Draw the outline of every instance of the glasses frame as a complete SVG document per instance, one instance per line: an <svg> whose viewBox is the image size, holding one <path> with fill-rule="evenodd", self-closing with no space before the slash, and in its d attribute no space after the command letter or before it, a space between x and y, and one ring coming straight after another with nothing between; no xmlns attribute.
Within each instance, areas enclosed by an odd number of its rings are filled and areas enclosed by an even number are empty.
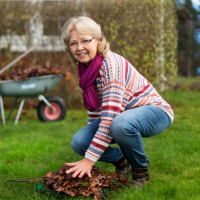
<svg viewBox="0 0 200 200"><path fill-rule="evenodd" d="M77 48L79 43L83 46L85 45L82 44L82 40L81 42L77 42L77 47L70 46L70 45L69 41L68 44L69 48ZM88 39L89 43L93 41L92 40L96 37L92 37L94 38ZM86 39L85 38L85 40L86 40ZM83 39L83 41L84 41L84 40Z"/></svg>

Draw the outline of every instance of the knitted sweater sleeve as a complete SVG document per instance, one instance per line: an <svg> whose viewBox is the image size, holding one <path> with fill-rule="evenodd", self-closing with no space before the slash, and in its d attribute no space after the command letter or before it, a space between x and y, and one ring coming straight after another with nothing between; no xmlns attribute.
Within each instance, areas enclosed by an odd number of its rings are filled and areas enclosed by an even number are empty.
<svg viewBox="0 0 200 200"><path fill-rule="evenodd" d="M98 119L101 115L101 110L98 110L94 112L89 112L88 110L88 120L87 124L89 124L93 122Z"/></svg>
<svg viewBox="0 0 200 200"><path fill-rule="evenodd" d="M123 103L123 99L125 88L125 86L121 83L116 81L113 81L109 82L104 86L102 91L103 95L102 100L101 121L99 125L99 127L92 141L92 142L86 152L85 157L95 162L99 159L111 142L113 138L111 133L110 131L110 127L113 120L117 115L123 111L124 111Z"/></svg>

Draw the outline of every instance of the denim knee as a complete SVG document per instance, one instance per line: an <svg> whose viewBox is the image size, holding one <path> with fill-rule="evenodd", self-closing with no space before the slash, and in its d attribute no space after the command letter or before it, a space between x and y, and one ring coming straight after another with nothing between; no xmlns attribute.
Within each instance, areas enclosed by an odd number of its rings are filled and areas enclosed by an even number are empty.
<svg viewBox="0 0 200 200"><path fill-rule="evenodd" d="M86 143L85 145L82 140L78 137L75 136L77 135L75 135L72 140L71 145L72 149L78 154L82 156L84 156L87 149L86 147Z"/></svg>
<svg viewBox="0 0 200 200"><path fill-rule="evenodd" d="M135 121L133 120L132 119L131 128L129 122L124 117L120 117L118 114L117 118L116 116L112 122L110 131L111 131L113 137L116 141L120 139L120 140L130 133L131 132L132 136L133 134L138 132L137 124L133 122Z"/></svg>

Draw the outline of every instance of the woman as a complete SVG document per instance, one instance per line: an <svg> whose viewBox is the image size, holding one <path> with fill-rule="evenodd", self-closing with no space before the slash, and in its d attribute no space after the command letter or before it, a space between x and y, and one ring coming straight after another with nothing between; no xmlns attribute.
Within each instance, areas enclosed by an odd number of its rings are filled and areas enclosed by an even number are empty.
<svg viewBox="0 0 200 200"><path fill-rule="evenodd" d="M88 111L89 118L88 125L76 133L73 138L71 145L75 152L85 158L75 163L65 163L66 166L72 167L66 173L74 172L72 176L81 178L85 173L91 178L91 170L96 161L101 161L111 163L115 166L116 172L124 175L130 171L132 171L133 182L138 186L150 181L148 170L149 164L148 157L144 152L142 137L150 137L159 134L169 127L173 121L174 115L170 106L158 93L155 89L126 59L119 55L112 52L98 24L88 17L71 18L62 28L62 36L66 45L66 51L68 52L73 63L77 65L80 79L79 84L83 91L84 104ZM112 143L117 143L119 148L108 146Z"/></svg>

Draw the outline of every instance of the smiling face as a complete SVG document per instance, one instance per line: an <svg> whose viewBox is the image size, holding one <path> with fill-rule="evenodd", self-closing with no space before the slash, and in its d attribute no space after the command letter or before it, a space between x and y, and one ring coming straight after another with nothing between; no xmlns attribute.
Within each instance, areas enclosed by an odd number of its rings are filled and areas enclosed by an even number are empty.
<svg viewBox="0 0 200 200"><path fill-rule="evenodd" d="M85 45L84 41L88 41L92 39L93 37L94 36L90 35L81 34L75 30L73 30L70 32L69 43L71 43L72 45L73 42L76 43L78 42L78 46L76 47L74 47L70 45L70 50L73 57L78 61L82 63L85 63L88 67L89 65L96 55L97 51L97 46L98 48L99 41L95 38L91 41L86 44Z"/></svg>

